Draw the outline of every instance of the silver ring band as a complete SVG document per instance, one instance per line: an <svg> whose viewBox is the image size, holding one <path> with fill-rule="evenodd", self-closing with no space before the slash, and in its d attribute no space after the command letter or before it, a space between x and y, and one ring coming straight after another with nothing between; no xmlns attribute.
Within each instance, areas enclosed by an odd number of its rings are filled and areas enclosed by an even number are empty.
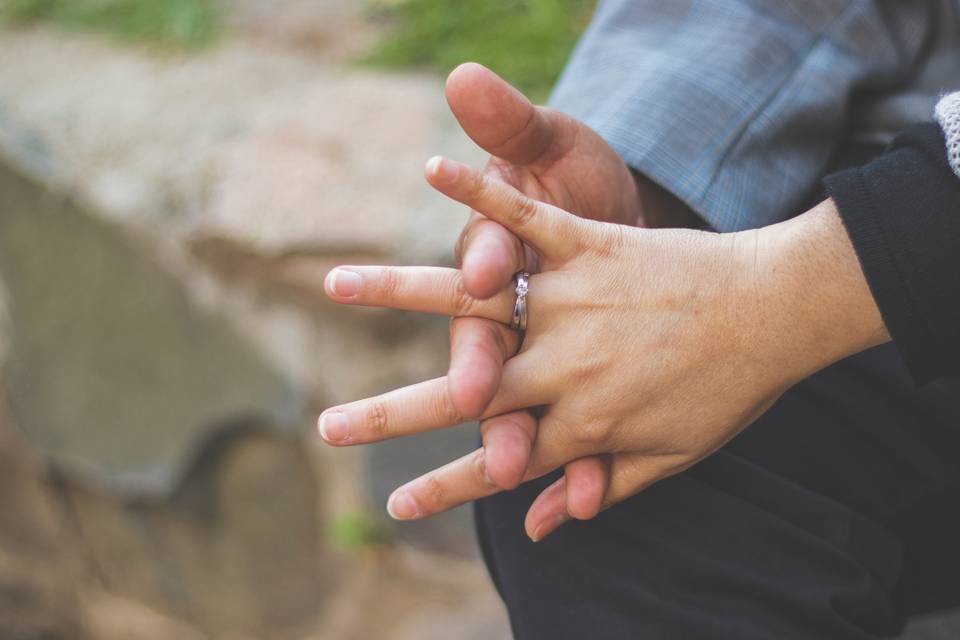
<svg viewBox="0 0 960 640"><path fill-rule="evenodd" d="M530 274L523 271L515 273L515 291L517 296L510 325L511 329L521 332L526 331L527 323L527 313L526 296L528 291Z"/></svg>

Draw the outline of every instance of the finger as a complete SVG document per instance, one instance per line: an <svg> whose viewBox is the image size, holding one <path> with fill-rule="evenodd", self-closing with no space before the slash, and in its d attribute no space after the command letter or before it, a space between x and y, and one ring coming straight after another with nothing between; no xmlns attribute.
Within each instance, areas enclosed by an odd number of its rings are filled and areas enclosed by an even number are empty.
<svg viewBox="0 0 960 640"><path fill-rule="evenodd" d="M503 363L517 352L520 335L503 324L482 318L464 317L454 317L450 326L450 365L447 373L451 400L458 411L464 415L481 415L499 389Z"/></svg>
<svg viewBox="0 0 960 640"><path fill-rule="evenodd" d="M318 419L318 431L328 444L341 446L363 444L453 426L477 417L483 418L509 412L522 407L542 405L552 400L553 394L550 389L552 385L543 370L542 361L529 351L512 358L503 369L501 387L482 416L468 416L459 412L450 397L448 378L444 376L391 391L378 396L327 409Z"/></svg>
<svg viewBox="0 0 960 640"><path fill-rule="evenodd" d="M530 539L534 542L538 542L572 518L566 511L566 493L567 477L563 476L545 489L534 501L527 513L524 524L525 531Z"/></svg>
<svg viewBox="0 0 960 640"><path fill-rule="evenodd" d="M391 516L399 520L419 519L445 511L468 502L483 498L508 488L515 488L523 474L525 460L522 455L516 455L517 445L528 453L537 424L532 416L525 410L489 419L481 427L485 443L483 447L420 477L395 490L388 500L387 509ZM498 468L491 467L491 446L497 439L511 449L498 452L512 455L512 467L509 472L515 479L509 487L496 480L506 469L501 463Z"/></svg>
<svg viewBox="0 0 960 640"><path fill-rule="evenodd" d="M481 215L473 213L457 243L457 258L463 274L464 287L472 295L478 298L487 298L497 293L510 283L512 276L525 266L525 251L522 244L516 236L508 231L501 225Z"/></svg>
<svg viewBox="0 0 960 640"><path fill-rule="evenodd" d="M486 318L508 324L512 316L516 294L507 286L490 298L480 299L471 296L464 287L461 272L456 269L437 267L409 267L345 266L332 269L325 279L325 291L330 298L341 303L359 305L384 307L452 316L472 316Z"/></svg>
<svg viewBox="0 0 960 640"><path fill-rule="evenodd" d="M480 428L485 454L486 470L489 481L501 489L508 490L516 488L524 479L537 429L537 421L529 411L524 410L496 416L482 422Z"/></svg>
<svg viewBox="0 0 960 640"><path fill-rule="evenodd" d="M609 462L606 456L588 456L569 463L565 466L565 474L546 489L535 499L528 511L525 520L525 530L533 542L538 542L572 519L589 519L595 517L603 507L610 476Z"/></svg>
<svg viewBox="0 0 960 640"><path fill-rule="evenodd" d="M654 456L639 454L614 454L609 460L609 467L607 471L607 490L602 502L602 509L606 509L635 495L660 480L688 468L690 464L681 462L679 456ZM573 517L569 511L569 495L571 478L566 475L545 490L536 498L528 511L525 522L525 529L533 541L541 540ZM590 489L591 500L594 494Z"/></svg>
<svg viewBox="0 0 960 640"><path fill-rule="evenodd" d="M575 519L584 520L592 519L601 511L610 481L609 456L601 455L581 458L565 465L566 489L566 513Z"/></svg>
<svg viewBox="0 0 960 640"><path fill-rule="evenodd" d="M473 452L424 475L395 490L388 499L387 510L391 517L401 520L419 519L440 513L464 503L491 495L501 490L488 481L484 466L484 449L478 449Z"/></svg>
<svg viewBox="0 0 960 640"><path fill-rule="evenodd" d="M493 155L515 164L529 164L537 161L550 149L555 139L555 127L551 118L551 111L537 108L520 92L487 68L475 63L466 63L457 67L448 77L446 87L446 97L451 110L466 134L481 147Z"/></svg>
<svg viewBox="0 0 960 640"><path fill-rule="evenodd" d="M582 231L582 220L560 209L529 198L510 185L484 175L464 164L437 156L428 161L425 171L426 178L434 188L451 198L470 207L479 213L501 224L544 257L562 259L572 255L576 247L576 234Z"/></svg>

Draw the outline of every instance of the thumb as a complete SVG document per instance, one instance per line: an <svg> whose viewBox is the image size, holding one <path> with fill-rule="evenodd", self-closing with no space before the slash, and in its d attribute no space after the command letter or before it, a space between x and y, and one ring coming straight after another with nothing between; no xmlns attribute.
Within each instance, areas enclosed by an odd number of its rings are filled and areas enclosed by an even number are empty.
<svg viewBox="0 0 960 640"><path fill-rule="evenodd" d="M466 134L478 145L492 155L518 165L531 164L543 156L553 144L557 126L549 111L535 107L522 93L487 68L477 63L464 63L451 72L446 82L446 98L451 110Z"/></svg>

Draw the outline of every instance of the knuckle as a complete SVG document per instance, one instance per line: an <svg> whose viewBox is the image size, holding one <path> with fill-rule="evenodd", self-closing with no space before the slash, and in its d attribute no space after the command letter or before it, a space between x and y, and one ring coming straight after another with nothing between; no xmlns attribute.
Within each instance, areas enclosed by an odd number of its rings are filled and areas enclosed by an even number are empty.
<svg viewBox="0 0 960 640"><path fill-rule="evenodd" d="M388 412L385 404L380 401L373 401L366 410L364 418L367 429L371 437L375 439L381 439L389 436L389 427Z"/></svg>
<svg viewBox="0 0 960 640"><path fill-rule="evenodd" d="M578 444L585 445L595 445L599 443L604 443L609 439L612 434L613 430L611 425L605 421L595 420L587 420L578 425L573 431L572 437Z"/></svg>
<svg viewBox="0 0 960 640"><path fill-rule="evenodd" d="M398 294L402 285L400 273L395 269L387 267L381 270L379 286L381 296L385 299L390 300L394 299Z"/></svg>
<svg viewBox="0 0 960 640"><path fill-rule="evenodd" d="M610 357L608 354L603 354L596 351L592 351L587 353L582 353L572 362L570 374L572 379L576 381L578 385L586 385L611 368Z"/></svg>
<svg viewBox="0 0 960 640"><path fill-rule="evenodd" d="M434 475L428 475L423 480L423 484L420 489L418 497L426 507L426 511L432 513L443 509L445 505L445 501L447 493L446 488L439 478Z"/></svg>
<svg viewBox="0 0 960 640"><path fill-rule="evenodd" d="M471 315L475 305L475 301L471 295L467 292L462 275L457 273L453 279L450 288L450 301L451 309L455 312L454 315L467 316Z"/></svg>
<svg viewBox="0 0 960 640"><path fill-rule="evenodd" d="M604 258L612 257L620 254L627 241L627 227L620 224L606 224L598 226L602 231L602 242L591 242L588 248L592 250L598 256Z"/></svg>
<svg viewBox="0 0 960 640"><path fill-rule="evenodd" d="M472 474L477 485L481 486L491 487L495 484L490 480L486 465L486 454L482 448L474 457L470 465Z"/></svg>
<svg viewBox="0 0 960 640"><path fill-rule="evenodd" d="M568 232L574 255L582 255L593 251L595 244L594 236L590 231L590 226L588 221L577 219L572 221Z"/></svg>
<svg viewBox="0 0 960 640"><path fill-rule="evenodd" d="M512 218L515 224L519 226L526 226L536 217L539 211L539 206L537 202L521 194L517 193L513 198L511 205Z"/></svg>
<svg viewBox="0 0 960 640"><path fill-rule="evenodd" d="M435 412L439 422L446 425L455 425L464 422L465 418L455 405L451 397L450 393L446 391L437 395L435 402Z"/></svg>
<svg viewBox="0 0 960 640"><path fill-rule="evenodd" d="M488 178L482 174L475 172L469 186L469 191L471 198L475 201L483 200L489 191Z"/></svg>

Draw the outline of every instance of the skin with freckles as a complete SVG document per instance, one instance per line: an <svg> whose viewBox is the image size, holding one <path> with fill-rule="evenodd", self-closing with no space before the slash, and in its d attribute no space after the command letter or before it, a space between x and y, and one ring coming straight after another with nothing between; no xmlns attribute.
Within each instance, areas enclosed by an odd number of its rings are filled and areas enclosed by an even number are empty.
<svg viewBox="0 0 960 640"><path fill-rule="evenodd" d="M339 446L361 444L457 424L470 417L512 419L524 408L539 407L540 423L516 422L509 431L526 453L522 479L532 479L581 459L597 461L597 469L573 482L569 473L539 495L528 513L525 526L532 539L540 539L572 516L591 518L599 509L626 499L659 479L682 471L719 448L759 416L792 384L838 359L889 339L834 207L829 201L796 219L760 230L727 235L689 230L650 230L586 219L528 197L507 184L452 161L436 158L427 163L427 179L435 188L509 230L537 254L540 271L530 278L528 330L520 351L511 357L507 346L500 351L506 361L491 399L470 416L453 401L449 376L326 410L319 420L320 432L328 443ZM340 267L327 276L326 291L336 302L393 307L502 323L508 322L514 296L507 287L484 298L472 296L463 284L464 272L446 269L379 267ZM482 448L396 490L388 505L392 515L403 519L424 517L502 489L490 479L489 453ZM595 510L570 514L570 493L580 491L602 497Z"/></svg>

